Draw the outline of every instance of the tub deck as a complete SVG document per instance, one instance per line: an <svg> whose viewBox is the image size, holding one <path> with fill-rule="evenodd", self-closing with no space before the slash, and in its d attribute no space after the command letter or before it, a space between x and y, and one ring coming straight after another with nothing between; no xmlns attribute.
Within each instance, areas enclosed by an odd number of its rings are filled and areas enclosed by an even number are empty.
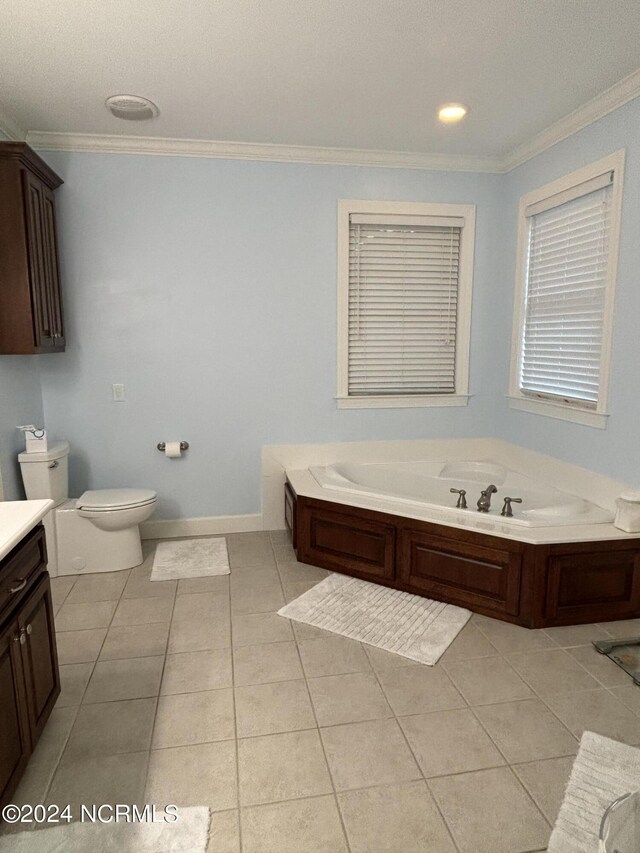
<svg viewBox="0 0 640 853"><path fill-rule="evenodd" d="M317 489L301 475L290 475L285 486L285 515L299 561L464 607L479 613L526 627L535 628L634 618L640 616L640 536L625 534L606 524L590 525L590 538L576 539L576 528L560 527L561 533L549 534L544 528L528 529L503 526L499 533L410 517L348 503L344 494L337 501L317 497Z"/></svg>

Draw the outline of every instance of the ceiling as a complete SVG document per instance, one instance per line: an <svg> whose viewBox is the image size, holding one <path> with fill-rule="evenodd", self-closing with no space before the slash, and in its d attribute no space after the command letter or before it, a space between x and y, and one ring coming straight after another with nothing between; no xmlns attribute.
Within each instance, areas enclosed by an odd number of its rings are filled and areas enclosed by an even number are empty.
<svg viewBox="0 0 640 853"><path fill-rule="evenodd" d="M631 0L247 0L0 0L0 99L7 117L24 131L128 135L422 153L501 158L633 72L640 66L640 2ZM160 116L146 123L123 122L109 115L103 100L115 93L142 94L159 104ZM461 125L443 127L436 118L438 104L460 100L472 108Z"/></svg>

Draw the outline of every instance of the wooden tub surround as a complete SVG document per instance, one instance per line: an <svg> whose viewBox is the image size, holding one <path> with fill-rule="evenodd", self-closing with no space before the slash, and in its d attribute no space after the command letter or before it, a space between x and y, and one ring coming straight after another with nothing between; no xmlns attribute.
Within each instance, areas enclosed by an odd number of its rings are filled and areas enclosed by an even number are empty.
<svg viewBox="0 0 640 853"><path fill-rule="evenodd" d="M468 608L472 611L529 628L536 628L627 619L640 616L640 537L599 541L546 544L534 544L298 495L288 481L285 486L285 516L298 561Z"/></svg>

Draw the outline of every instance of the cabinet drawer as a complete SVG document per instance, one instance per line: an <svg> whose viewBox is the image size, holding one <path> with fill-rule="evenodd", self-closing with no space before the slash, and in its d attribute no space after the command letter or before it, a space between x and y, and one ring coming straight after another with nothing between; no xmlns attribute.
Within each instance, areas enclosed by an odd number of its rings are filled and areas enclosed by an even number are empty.
<svg viewBox="0 0 640 853"><path fill-rule="evenodd" d="M399 554L399 576L405 587L410 587L420 594L476 609L514 616L519 615L522 558L520 553L446 538L406 528L400 533Z"/></svg>
<svg viewBox="0 0 640 853"><path fill-rule="evenodd" d="M4 616L20 598L32 581L46 566L46 552L44 530L40 524L20 544L3 562L0 568L0 619Z"/></svg>
<svg viewBox="0 0 640 853"><path fill-rule="evenodd" d="M395 530L393 526L307 505L306 501L298 499L298 559L304 562L367 579L392 579L394 575L394 560Z"/></svg>

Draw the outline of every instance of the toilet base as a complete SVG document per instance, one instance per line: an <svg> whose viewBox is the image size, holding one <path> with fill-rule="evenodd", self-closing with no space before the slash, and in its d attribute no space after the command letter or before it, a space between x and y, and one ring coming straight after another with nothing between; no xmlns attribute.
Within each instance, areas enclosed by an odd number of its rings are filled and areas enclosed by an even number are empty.
<svg viewBox="0 0 640 853"><path fill-rule="evenodd" d="M55 575L73 575L104 572L110 572L129 569L141 564L143 560L139 529L138 525L115 531L104 531L98 528L89 520L80 516L75 508L76 499L68 501L53 509L46 518L53 516L53 525L44 521L48 539L47 546L50 553L50 565L55 562ZM54 536L50 537L50 530L53 526Z"/></svg>

